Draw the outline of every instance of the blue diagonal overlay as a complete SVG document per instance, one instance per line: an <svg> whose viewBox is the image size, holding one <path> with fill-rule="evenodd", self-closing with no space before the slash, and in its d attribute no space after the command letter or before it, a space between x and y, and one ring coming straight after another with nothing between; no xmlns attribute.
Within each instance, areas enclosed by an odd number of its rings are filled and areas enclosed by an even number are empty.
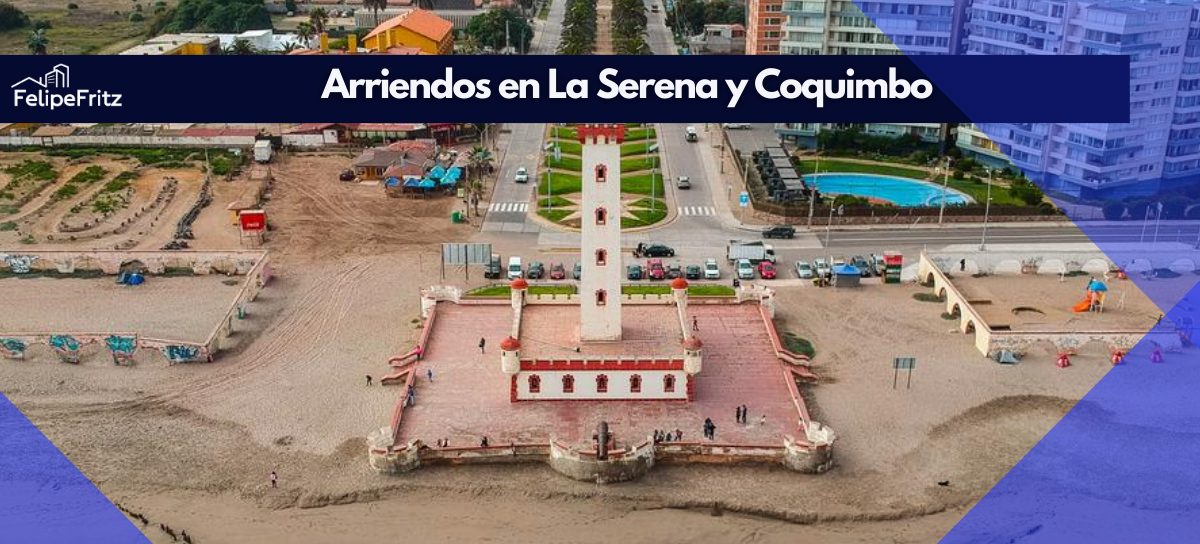
<svg viewBox="0 0 1200 544"><path fill-rule="evenodd" d="M1074 407L941 541L954 544L1063 543L1157 543L1200 542L1200 349L1189 344L1200 306L1200 251L1200 94L1200 48L1200 4L1159 0L1101 0L1094 2L1016 0L906 0L897 2L854 0L858 10L843 5L839 18L851 18L860 10L920 68L924 55L1126 55L1130 59L1128 123L979 123L968 126L991 140L958 147L982 162L1019 167L1166 314L1159 324ZM1038 73L963 74L984 86L990 77L1022 78L1029 91L1011 100L1037 101L1039 81ZM984 109L961 108L974 121L994 121ZM944 86L951 100L966 87Z"/></svg>
<svg viewBox="0 0 1200 544"><path fill-rule="evenodd" d="M0 544L75 544L87 542L111 544L148 544L149 540L5 397L0 394Z"/></svg>

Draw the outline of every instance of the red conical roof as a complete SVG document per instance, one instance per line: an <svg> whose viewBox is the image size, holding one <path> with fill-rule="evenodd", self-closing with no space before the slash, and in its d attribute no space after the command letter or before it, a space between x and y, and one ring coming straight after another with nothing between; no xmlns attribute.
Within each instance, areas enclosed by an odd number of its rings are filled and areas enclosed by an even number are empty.
<svg viewBox="0 0 1200 544"><path fill-rule="evenodd" d="M521 345L519 341L515 338L510 336L501 342L500 346L501 350L506 351L514 351L519 350Z"/></svg>
<svg viewBox="0 0 1200 544"><path fill-rule="evenodd" d="M526 280L520 277L513 280L510 284L511 289L518 290L523 290L528 288L528 284Z"/></svg>
<svg viewBox="0 0 1200 544"><path fill-rule="evenodd" d="M672 289L679 290L684 289L688 289L689 285L686 279L682 277L678 277L672 281L670 285Z"/></svg>
<svg viewBox="0 0 1200 544"><path fill-rule="evenodd" d="M685 349L691 351L696 351L700 350L703 346L703 342L695 336L693 336L683 341L682 345Z"/></svg>

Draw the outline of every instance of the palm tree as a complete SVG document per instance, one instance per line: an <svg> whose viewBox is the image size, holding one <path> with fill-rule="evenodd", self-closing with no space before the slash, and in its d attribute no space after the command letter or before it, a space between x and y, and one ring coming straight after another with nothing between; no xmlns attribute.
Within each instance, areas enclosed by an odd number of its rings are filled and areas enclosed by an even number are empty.
<svg viewBox="0 0 1200 544"><path fill-rule="evenodd" d="M471 151L468 157L468 163L471 171L475 173L477 179L471 182L470 187L473 193L477 194L481 194L483 190L483 177L493 163L494 157L492 153L488 148L481 146L474 146Z"/></svg>
<svg viewBox="0 0 1200 544"><path fill-rule="evenodd" d="M296 50L301 49L301 45L296 42L288 42L283 45L280 51L281 54L286 55L290 54Z"/></svg>
<svg viewBox="0 0 1200 544"><path fill-rule="evenodd" d="M419 9L431 10L435 10L435 0L417 0L416 4Z"/></svg>
<svg viewBox="0 0 1200 544"><path fill-rule="evenodd" d="M329 19L328 12L323 8L316 8L310 12L310 17L309 21L314 30L317 35L324 33L326 25Z"/></svg>
<svg viewBox="0 0 1200 544"><path fill-rule="evenodd" d="M27 47L30 52L35 55L43 55L47 54L48 49L50 42L46 34L45 29L37 29L32 32L29 37L27 43Z"/></svg>
<svg viewBox="0 0 1200 544"><path fill-rule="evenodd" d="M306 47L310 47L314 36L315 36L314 26L307 22L303 22L298 25L296 33L298 37Z"/></svg>
<svg viewBox="0 0 1200 544"><path fill-rule="evenodd" d="M224 54L229 55L254 55L256 52L252 44L248 41L244 39L236 39L230 46L225 49Z"/></svg>
<svg viewBox="0 0 1200 544"><path fill-rule="evenodd" d="M377 26L380 24L379 17L379 12L387 9L387 0L363 0L364 7L372 10L374 14L375 25Z"/></svg>

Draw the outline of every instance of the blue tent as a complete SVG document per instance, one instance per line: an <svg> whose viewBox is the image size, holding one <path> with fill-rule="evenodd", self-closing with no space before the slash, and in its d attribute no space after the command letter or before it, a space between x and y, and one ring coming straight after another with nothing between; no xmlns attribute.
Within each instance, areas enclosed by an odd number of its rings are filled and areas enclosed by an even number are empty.
<svg viewBox="0 0 1200 544"><path fill-rule="evenodd" d="M429 172L428 177L434 179L441 179L446 173L445 167L440 166L436 166Z"/></svg>
<svg viewBox="0 0 1200 544"><path fill-rule="evenodd" d="M462 173L462 169L458 167L454 167L449 169L445 176L445 179L450 179L454 181L461 179Z"/></svg>
<svg viewBox="0 0 1200 544"><path fill-rule="evenodd" d="M385 187L395 187L401 185L401 179L394 177L389 177L385 182Z"/></svg>
<svg viewBox="0 0 1200 544"><path fill-rule="evenodd" d="M423 178L417 185L418 187L426 189L433 188L437 185L433 180L428 178Z"/></svg>
<svg viewBox="0 0 1200 544"><path fill-rule="evenodd" d="M404 185L406 187L418 187L421 180L415 177L410 177L405 180Z"/></svg>

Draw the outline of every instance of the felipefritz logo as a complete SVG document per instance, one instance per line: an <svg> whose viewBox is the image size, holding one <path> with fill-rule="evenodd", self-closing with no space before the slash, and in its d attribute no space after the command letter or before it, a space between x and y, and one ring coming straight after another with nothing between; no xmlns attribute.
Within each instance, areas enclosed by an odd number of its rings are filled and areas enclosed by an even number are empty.
<svg viewBox="0 0 1200 544"><path fill-rule="evenodd" d="M27 77L11 86L14 90L14 108L23 105L34 107L48 107L52 110L61 107L121 107L121 94L109 93L105 91L92 91L85 89L79 89L73 92L65 89L70 88L70 69L64 64L58 64L40 78Z"/></svg>

